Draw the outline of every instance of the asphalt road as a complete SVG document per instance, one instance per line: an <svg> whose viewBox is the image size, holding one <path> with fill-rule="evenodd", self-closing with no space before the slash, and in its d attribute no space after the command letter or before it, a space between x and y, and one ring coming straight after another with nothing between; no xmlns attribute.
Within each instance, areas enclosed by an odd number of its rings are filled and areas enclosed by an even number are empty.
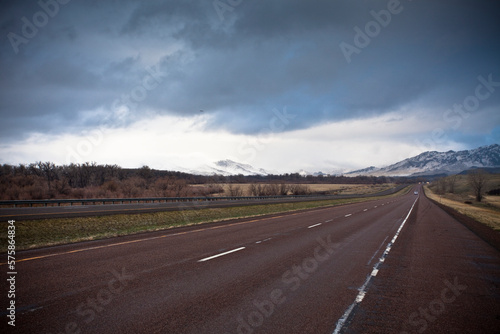
<svg viewBox="0 0 500 334"><path fill-rule="evenodd" d="M19 333L337 333L496 333L500 327L500 253L472 233L424 197L411 193L395 198L258 218L243 219L98 241L19 252L16 267L16 330L7 325L7 265L1 264L2 320L0 327Z"/></svg>

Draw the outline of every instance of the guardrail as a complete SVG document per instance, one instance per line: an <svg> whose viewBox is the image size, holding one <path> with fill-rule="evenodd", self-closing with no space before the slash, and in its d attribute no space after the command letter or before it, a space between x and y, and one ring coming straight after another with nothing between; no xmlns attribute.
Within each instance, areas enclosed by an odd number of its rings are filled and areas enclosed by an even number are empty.
<svg viewBox="0 0 500 334"><path fill-rule="evenodd" d="M58 199L36 200L16 200L0 201L0 206L10 206L14 207L21 206L27 206L31 207L35 205L38 206L61 206L61 204L67 204L71 205L78 204L82 205L111 204L139 203L170 202L188 202L211 201L228 201L251 200L287 199L303 198L314 199L312 198L331 199L343 198L362 197L370 197L390 194L398 191L407 186L405 185L402 185L383 191L379 193L359 195L288 195L266 196L253 196L225 197L159 197L137 198L119 198L87 199Z"/></svg>
<svg viewBox="0 0 500 334"><path fill-rule="evenodd" d="M82 205L111 204L139 203L170 202L186 202L209 201L219 201L224 200L228 201L235 200L258 200L273 199L292 198L311 197L311 195L289 195L285 196L262 196L228 197L160 197L138 198L114 198L92 199L63 199L41 200L16 200L0 201L0 205L6 205L16 207L21 205L33 207L33 205L48 206L59 206L62 204L67 204L71 205L78 204ZM328 198L328 195L323 196Z"/></svg>

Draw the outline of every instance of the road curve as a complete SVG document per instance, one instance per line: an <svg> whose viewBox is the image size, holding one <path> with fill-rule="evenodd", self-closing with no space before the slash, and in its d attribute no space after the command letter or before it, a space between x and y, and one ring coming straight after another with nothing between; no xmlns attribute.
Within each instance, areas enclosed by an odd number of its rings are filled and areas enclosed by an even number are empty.
<svg viewBox="0 0 500 334"><path fill-rule="evenodd" d="M25 333L333 333L449 332L486 333L498 329L500 289L498 285L500 254L422 196L411 193L400 197L308 211L224 222L21 252L17 256L16 301L16 332ZM2 291L6 291L7 267L2 263ZM4 311L0 328L8 327ZM7 309L7 301L2 297L2 311Z"/></svg>

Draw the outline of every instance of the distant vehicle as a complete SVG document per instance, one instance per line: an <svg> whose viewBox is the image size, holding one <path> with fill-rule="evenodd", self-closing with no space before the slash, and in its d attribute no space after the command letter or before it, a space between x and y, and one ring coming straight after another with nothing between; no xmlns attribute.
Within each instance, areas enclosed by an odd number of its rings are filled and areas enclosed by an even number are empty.
<svg viewBox="0 0 500 334"><path fill-rule="evenodd" d="M418 195L418 191L414 191L414 195Z"/></svg>

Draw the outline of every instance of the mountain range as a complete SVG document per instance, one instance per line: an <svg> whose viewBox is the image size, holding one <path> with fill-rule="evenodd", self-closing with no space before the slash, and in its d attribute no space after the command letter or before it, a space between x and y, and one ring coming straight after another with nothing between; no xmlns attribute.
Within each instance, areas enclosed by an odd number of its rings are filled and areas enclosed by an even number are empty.
<svg viewBox="0 0 500 334"><path fill-rule="evenodd" d="M485 146L470 150L441 152L433 151L428 151L388 166L379 168L372 166L367 168L346 173L345 175L350 176L366 175L369 176L420 176L444 174L448 175L457 174L463 171L473 168L487 168L500 167L500 145L494 144L489 146Z"/></svg>
<svg viewBox="0 0 500 334"><path fill-rule="evenodd" d="M298 173L304 176L309 175L320 176L324 175L367 176L426 176L444 174L448 175L457 174L465 170L473 168L487 168L500 167L500 145L494 144L489 146L485 146L470 150L441 152L433 151L428 151L415 156L384 167L378 167L372 166L362 169L344 173L340 170L336 169L332 172L324 173L320 171L314 172L309 172L304 170L296 171L290 171L290 173ZM228 159L215 162L213 164L201 166L195 170L188 171L193 174L208 175L219 175L228 176L241 174L247 176L252 175L263 176L276 173L260 168L256 168L249 164L240 163Z"/></svg>
<svg viewBox="0 0 500 334"><path fill-rule="evenodd" d="M265 170L261 168L255 168L249 164L240 163L227 159L214 162L213 164L200 166L194 170L187 171L192 174L203 175L221 175L226 176L239 175L239 174L247 176L257 175L262 176L273 174L272 172Z"/></svg>

